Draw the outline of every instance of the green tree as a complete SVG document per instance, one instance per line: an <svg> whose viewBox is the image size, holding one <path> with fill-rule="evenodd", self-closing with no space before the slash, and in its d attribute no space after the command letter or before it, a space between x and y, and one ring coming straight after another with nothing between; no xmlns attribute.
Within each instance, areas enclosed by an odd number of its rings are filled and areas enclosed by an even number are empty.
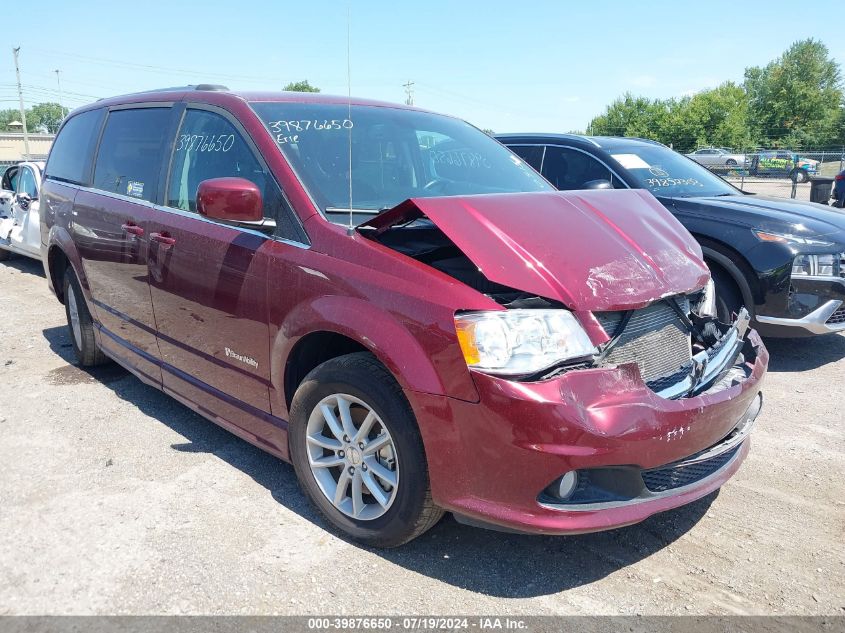
<svg viewBox="0 0 845 633"><path fill-rule="evenodd" d="M20 112L16 109L10 108L6 109L0 110L0 131L8 131L9 129L8 124L20 118Z"/></svg>
<svg viewBox="0 0 845 633"><path fill-rule="evenodd" d="M717 88L703 91L692 96L684 109L683 118L687 123L687 134L684 139L684 149L691 149L705 145L710 145L741 149L747 149L754 144L750 129L748 97L743 87L731 82L725 82Z"/></svg>
<svg viewBox="0 0 845 633"><path fill-rule="evenodd" d="M828 48L819 40L807 39L795 43L782 55L763 68L751 67L746 70L744 87L748 95L750 107L750 119L757 137L762 144L769 142L774 146L817 147L829 146L838 136L837 124L841 117L843 95L839 65L830 56Z"/></svg>
<svg viewBox="0 0 845 633"><path fill-rule="evenodd" d="M603 113L592 120L588 130L593 134L642 137L660 141L683 152L706 144L744 150L755 146L813 148L840 147L845 143L845 106L839 65L829 55L828 49L819 41L809 39L795 43L781 56L766 66L747 68L743 85L726 82L716 88L702 91L691 96L675 99L652 99L627 93L610 104Z"/></svg>
<svg viewBox="0 0 845 633"><path fill-rule="evenodd" d="M28 129L34 131L41 131L52 134L56 133L64 117L62 107L57 103L41 103L34 106L27 111L27 121Z"/></svg>
<svg viewBox="0 0 845 633"><path fill-rule="evenodd" d="M288 83L282 90L286 91L303 92L320 93L320 88L313 86L312 87L307 79L302 81Z"/></svg>

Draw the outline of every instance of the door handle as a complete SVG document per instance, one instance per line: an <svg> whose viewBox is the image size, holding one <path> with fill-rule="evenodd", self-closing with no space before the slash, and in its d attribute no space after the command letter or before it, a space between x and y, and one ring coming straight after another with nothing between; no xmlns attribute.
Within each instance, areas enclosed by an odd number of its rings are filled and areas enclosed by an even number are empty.
<svg viewBox="0 0 845 633"><path fill-rule="evenodd" d="M167 247L172 246L176 243L176 239L165 233L154 232L150 234L150 239L155 242Z"/></svg>
<svg viewBox="0 0 845 633"><path fill-rule="evenodd" d="M144 229L136 224L132 222L129 222L122 224L121 229L126 233L139 237L144 235Z"/></svg>

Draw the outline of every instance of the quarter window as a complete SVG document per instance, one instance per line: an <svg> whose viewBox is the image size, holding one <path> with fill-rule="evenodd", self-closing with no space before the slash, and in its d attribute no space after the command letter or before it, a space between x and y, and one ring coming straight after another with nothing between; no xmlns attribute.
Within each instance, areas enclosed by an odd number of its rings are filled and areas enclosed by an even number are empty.
<svg viewBox="0 0 845 633"><path fill-rule="evenodd" d="M158 176L162 161L171 108L141 108L112 111L108 117L97 157L94 174L94 187L102 190L148 201L155 200L158 183Z"/></svg>
<svg viewBox="0 0 845 633"><path fill-rule="evenodd" d="M90 175L91 159L102 119L104 109L98 109L85 112L72 117L65 122L53 144L46 167L45 176L56 180L78 184L86 184Z"/></svg>

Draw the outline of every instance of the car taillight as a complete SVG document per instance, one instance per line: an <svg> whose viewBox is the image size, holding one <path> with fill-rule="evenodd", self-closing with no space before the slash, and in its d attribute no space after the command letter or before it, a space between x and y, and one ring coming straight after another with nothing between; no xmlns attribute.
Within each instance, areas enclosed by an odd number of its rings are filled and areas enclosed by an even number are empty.
<svg viewBox="0 0 845 633"><path fill-rule="evenodd" d="M838 181L840 181L845 180L845 174L839 174L835 176L835 180Z"/></svg>

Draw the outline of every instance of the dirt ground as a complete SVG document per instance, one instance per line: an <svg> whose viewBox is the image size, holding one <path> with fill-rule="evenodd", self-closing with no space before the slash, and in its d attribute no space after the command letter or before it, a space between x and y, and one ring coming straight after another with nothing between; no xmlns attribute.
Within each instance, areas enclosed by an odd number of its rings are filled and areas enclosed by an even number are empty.
<svg viewBox="0 0 845 633"><path fill-rule="evenodd" d="M845 336L833 335L812 340L770 341L771 369L765 388L765 407L754 433L752 453L737 475L720 492L691 505L615 532L571 537L512 536L461 526L449 517L424 536L399 550L377 551L359 547L334 536L302 497L291 468L203 419L115 366L85 372L74 366L62 307L49 292L39 263L17 257L0 268L0 614L426 614L845 614L845 416L842 397L845 372Z"/></svg>

